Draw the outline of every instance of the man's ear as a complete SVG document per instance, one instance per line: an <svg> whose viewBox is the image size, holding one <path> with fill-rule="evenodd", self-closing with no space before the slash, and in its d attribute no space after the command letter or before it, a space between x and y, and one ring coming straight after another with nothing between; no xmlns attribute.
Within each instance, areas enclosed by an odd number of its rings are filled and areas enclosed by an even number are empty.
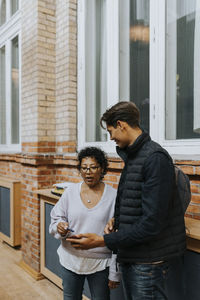
<svg viewBox="0 0 200 300"><path fill-rule="evenodd" d="M126 128L126 125L127 123L123 121L119 120L117 122L117 127L121 129L122 130Z"/></svg>

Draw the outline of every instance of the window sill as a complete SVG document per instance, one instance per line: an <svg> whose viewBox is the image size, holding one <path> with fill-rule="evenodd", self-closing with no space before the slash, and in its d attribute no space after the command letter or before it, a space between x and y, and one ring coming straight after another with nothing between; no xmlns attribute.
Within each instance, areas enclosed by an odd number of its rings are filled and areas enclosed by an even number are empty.
<svg viewBox="0 0 200 300"><path fill-rule="evenodd" d="M191 165L191 162L199 162L200 164L200 155L198 154L194 155L196 154L189 155L191 154L183 154L177 155L179 154L173 154L175 155L171 155L174 161L178 161L176 162L181 161L179 162L184 161L189 162Z"/></svg>

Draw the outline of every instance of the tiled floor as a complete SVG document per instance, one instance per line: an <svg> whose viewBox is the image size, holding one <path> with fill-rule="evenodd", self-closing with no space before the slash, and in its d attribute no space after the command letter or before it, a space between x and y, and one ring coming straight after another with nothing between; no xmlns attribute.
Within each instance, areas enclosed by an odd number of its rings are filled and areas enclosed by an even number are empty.
<svg viewBox="0 0 200 300"><path fill-rule="evenodd" d="M21 250L16 250L0 240L0 300L29 300L34 299L41 300L45 299L52 300L62 300L62 290L46 279L38 281L35 280L18 265L21 258Z"/></svg>

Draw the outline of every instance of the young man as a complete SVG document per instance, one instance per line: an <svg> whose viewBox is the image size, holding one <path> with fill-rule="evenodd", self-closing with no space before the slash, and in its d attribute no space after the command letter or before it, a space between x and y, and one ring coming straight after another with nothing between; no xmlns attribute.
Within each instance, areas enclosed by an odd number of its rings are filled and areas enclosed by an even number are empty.
<svg viewBox="0 0 200 300"><path fill-rule="evenodd" d="M171 158L167 152L158 144L151 140L150 136L141 129L139 123L139 111L135 104L130 102L119 102L104 113L101 119L101 127L105 123L111 139L115 141L117 145L117 152L124 161L125 165L121 175L117 194L114 217L105 228L105 235L102 237L91 233L78 235L73 239L69 239L74 247L80 249L87 249L106 245L110 249L117 253L117 259L121 266L123 284L125 293L127 299L168 299L166 290L165 281L170 263L174 258L182 256L186 247L186 241L184 219L181 204L178 199L174 197L175 185L175 177L173 163Z"/></svg>

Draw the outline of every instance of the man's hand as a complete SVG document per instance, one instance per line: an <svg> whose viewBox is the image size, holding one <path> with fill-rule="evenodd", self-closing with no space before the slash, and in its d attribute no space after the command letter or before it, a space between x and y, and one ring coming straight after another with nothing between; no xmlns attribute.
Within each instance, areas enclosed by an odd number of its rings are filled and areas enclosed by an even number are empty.
<svg viewBox="0 0 200 300"><path fill-rule="evenodd" d="M98 247L102 247L105 246L104 238L103 237L93 233L87 233L83 234L74 235L66 239L68 241L69 241L74 248L84 250Z"/></svg>
<svg viewBox="0 0 200 300"><path fill-rule="evenodd" d="M105 235L106 234L110 234L108 233L114 232L114 218L113 218L109 220L104 230Z"/></svg>
<svg viewBox="0 0 200 300"><path fill-rule="evenodd" d="M120 282L114 281L109 280L109 281L108 285L110 289L112 289L117 288L120 284Z"/></svg>

